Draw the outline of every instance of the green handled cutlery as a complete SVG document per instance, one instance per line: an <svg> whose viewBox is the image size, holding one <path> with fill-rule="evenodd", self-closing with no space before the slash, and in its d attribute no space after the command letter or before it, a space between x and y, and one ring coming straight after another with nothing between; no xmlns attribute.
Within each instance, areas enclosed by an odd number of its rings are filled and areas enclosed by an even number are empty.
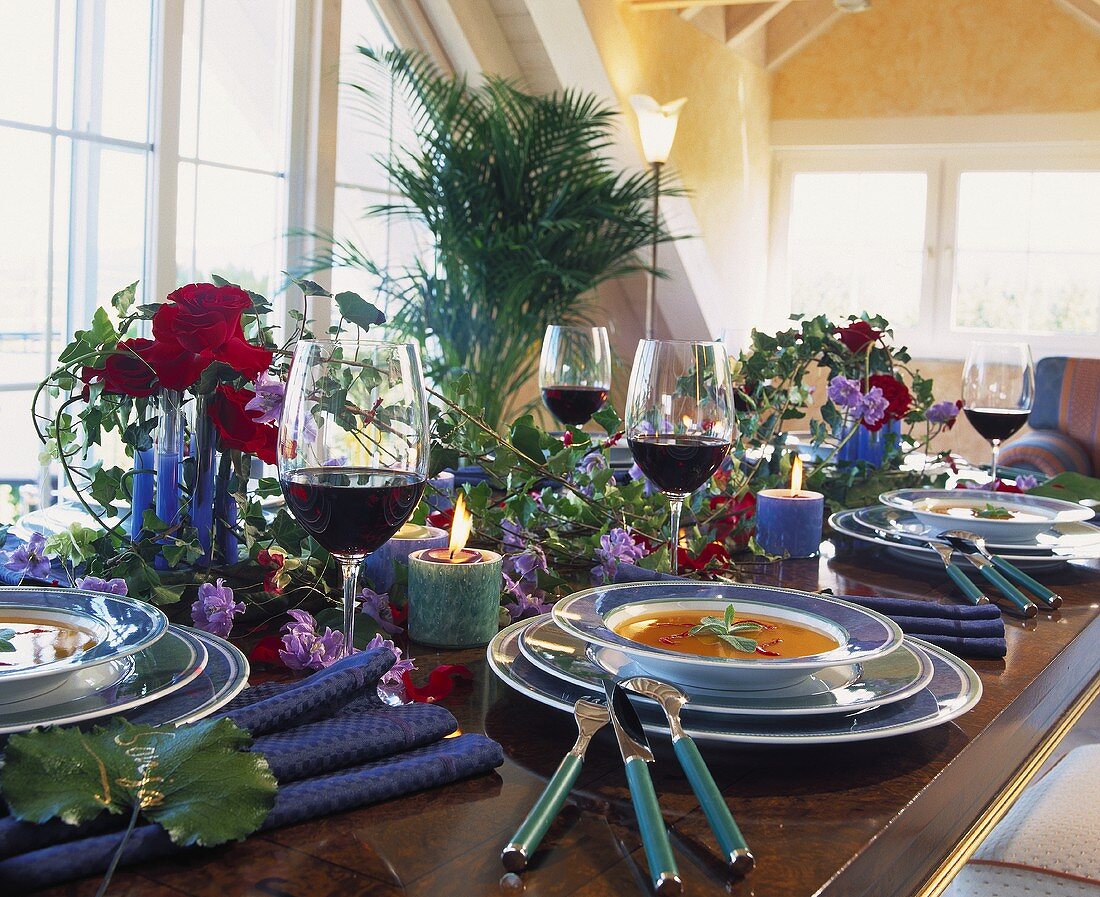
<svg viewBox="0 0 1100 897"><path fill-rule="evenodd" d="M618 685L607 679L604 684L612 723L623 760L630 792L654 889L660 897L674 897L682 893L682 885L661 811L647 766L654 759L643 728L626 692Z"/></svg>
<svg viewBox="0 0 1100 897"><path fill-rule="evenodd" d="M970 580L962 570L954 564L952 559L954 550L950 544L933 541L928 543L940 556L944 563L946 572L970 603L976 605L988 603L988 599L974 582Z"/></svg>
<svg viewBox="0 0 1100 897"><path fill-rule="evenodd" d="M1038 612L1037 606L1008 580L986 556L979 552L973 541L973 534L956 530L943 533L939 536L965 555L970 563L1014 605L1025 618L1035 617Z"/></svg>
<svg viewBox="0 0 1100 897"><path fill-rule="evenodd" d="M707 766L693 740L684 731L680 722L680 710L689 700L685 694L673 686L647 677L635 677L621 682L623 687L657 701L667 717L675 753L701 806L731 871L738 875L747 874L755 866L755 860Z"/></svg>
<svg viewBox="0 0 1100 897"><path fill-rule="evenodd" d="M976 534L956 529L944 535L956 538L960 543L969 542L976 551L987 559L1006 577L1033 594L1049 609L1058 609L1062 604L1062 597L1014 565L1000 557L989 552L984 538Z"/></svg>
<svg viewBox="0 0 1100 897"><path fill-rule="evenodd" d="M580 773L585 753L592 738L610 720L608 707L582 699L573 706L578 729L578 737L573 747L566 755L524 821L503 850L501 856L502 863L509 872L519 872L525 869L529 860L562 806Z"/></svg>

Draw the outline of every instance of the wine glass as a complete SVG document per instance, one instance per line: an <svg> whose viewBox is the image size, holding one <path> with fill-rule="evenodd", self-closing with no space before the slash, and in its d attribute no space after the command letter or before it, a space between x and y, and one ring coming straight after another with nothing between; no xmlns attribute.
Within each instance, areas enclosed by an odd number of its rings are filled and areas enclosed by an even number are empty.
<svg viewBox="0 0 1100 897"><path fill-rule="evenodd" d="M549 325L544 334L539 372L540 385L543 403L562 425L583 426L606 402L611 384L611 355L607 329L603 327L588 327Z"/></svg>
<svg viewBox="0 0 1100 897"><path fill-rule="evenodd" d="M1034 368L1028 343L1020 342L971 342L964 369L962 394L965 415L970 423L980 435L992 444L991 476L996 480L998 456L1001 442L1016 433L1026 422L1034 401Z"/></svg>
<svg viewBox="0 0 1100 897"><path fill-rule="evenodd" d="M416 345L365 341L302 340L297 343L288 379L278 445L279 479L287 507L297 521L340 565L343 581L344 655L352 652L359 567L364 558L387 542L410 517L425 488L429 459L428 414L419 354Z"/></svg>
<svg viewBox="0 0 1100 897"><path fill-rule="evenodd" d="M641 471L669 498L671 514L670 552L672 573L678 573L679 527L683 501L713 476L728 455L736 434L733 399L726 348L717 342L642 340L638 346L631 375L626 405L626 425L628 444Z"/></svg>

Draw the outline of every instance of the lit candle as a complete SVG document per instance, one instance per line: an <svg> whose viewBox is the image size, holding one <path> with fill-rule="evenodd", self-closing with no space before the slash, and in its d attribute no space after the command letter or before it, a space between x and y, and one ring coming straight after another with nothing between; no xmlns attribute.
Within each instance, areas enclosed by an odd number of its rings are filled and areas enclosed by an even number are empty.
<svg viewBox="0 0 1100 897"><path fill-rule="evenodd" d="M374 589L379 592L388 592L392 586L395 579L395 564L407 565L409 556L413 553L424 549L445 548L449 543L448 535L445 530L435 527L406 523L391 539L367 558L365 564L365 570Z"/></svg>
<svg viewBox="0 0 1100 897"><path fill-rule="evenodd" d="M762 549L770 554L800 558L811 557L820 551L824 511L824 496L820 493L802 489L803 467L800 457L795 455L791 470L791 484L789 489L778 488L762 490L757 494L756 517L756 540Z"/></svg>
<svg viewBox="0 0 1100 897"><path fill-rule="evenodd" d="M469 647L486 645L497 634L502 580L502 556L496 552L465 547L472 530L472 517L465 506L463 496L458 496L448 547L422 549L409 555L409 638L415 642L436 647Z"/></svg>

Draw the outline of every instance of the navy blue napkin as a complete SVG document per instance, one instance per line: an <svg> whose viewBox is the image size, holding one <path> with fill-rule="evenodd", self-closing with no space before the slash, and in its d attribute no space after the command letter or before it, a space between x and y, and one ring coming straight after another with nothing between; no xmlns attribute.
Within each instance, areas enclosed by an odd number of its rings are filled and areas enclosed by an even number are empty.
<svg viewBox="0 0 1100 897"><path fill-rule="evenodd" d="M893 619L905 633L933 644L957 656L981 659L1003 658L1006 653L1005 630L1000 608L993 604L980 605L940 604L934 602L879 596L838 595L838 598L878 612ZM620 564L615 576L615 582L670 581L684 578L648 570L631 564Z"/></svg>
<svg viewBox="0 0 1100 897"><path fill-rule="evenodd" d="M458 726L453 716L442 706L423 704L390 707L377 696L377 680L393 663L392 653L382 648L350 657L298 683L262 685L246 691L220 713L257 735L251 749L263 753L280 784L276 801L262 828L275 828L429 788L490 771L504 761L499 744L477 733L444 738ZM121 838L126 819L105 814L83 826L71 826L54 820L40 826L21 822L9 816L0 817L0 891L27 891L104 871ZM122 864L147 861L179 851L158 825L139 825L123 854Z"/></svg>

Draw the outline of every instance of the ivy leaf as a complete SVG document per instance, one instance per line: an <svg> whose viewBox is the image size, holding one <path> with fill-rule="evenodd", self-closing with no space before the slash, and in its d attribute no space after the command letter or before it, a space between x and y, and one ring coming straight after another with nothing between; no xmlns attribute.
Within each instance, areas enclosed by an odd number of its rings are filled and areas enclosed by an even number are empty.
<svg viewBox="0 0 1100 897"><path fill-rule="evenodd" d="M332 293L312 280L295 278L287 274L291 281L301 289L306 296L318 296L331 297Z"/></svg>
<svg viewBox="0 0 1100 897"><path fill-rule="evenodd" d="M212 846L251 835L262 824L274 803L277 784L263 756L245 751L251 736L228 720L207 721L180 728L134 725L120 719L87 732L57 727L11 736L0 776L0 785L14 817L39 824L55 817L73 825L90 821L104 812L121 814L138 806L145 818L163 826L175 844Z"/></svg>
<svg viewBox="0 0 1100 897"><path fill-rule="evenodd" d="M385 323L386 315L376 306L370 303L354 292L346 291L335 295L334 299L340 312L343 317L365 330L369 330L372 326Z"/></svg>
<svg viewBox="0 0 1100 897"><path fill-rule="evenodd" d="M592 415L592 420L600 426L610 435L617 433L623 429L623 422L613 407L609 403Z"/></svg>
<svg viewBox="0 0 1100 897"><path fill-rule="evenodd" d="M136 292L139 281L136 281L114 294L110 301L120 316L125 317L128 313L136 300Z"/></svg>

